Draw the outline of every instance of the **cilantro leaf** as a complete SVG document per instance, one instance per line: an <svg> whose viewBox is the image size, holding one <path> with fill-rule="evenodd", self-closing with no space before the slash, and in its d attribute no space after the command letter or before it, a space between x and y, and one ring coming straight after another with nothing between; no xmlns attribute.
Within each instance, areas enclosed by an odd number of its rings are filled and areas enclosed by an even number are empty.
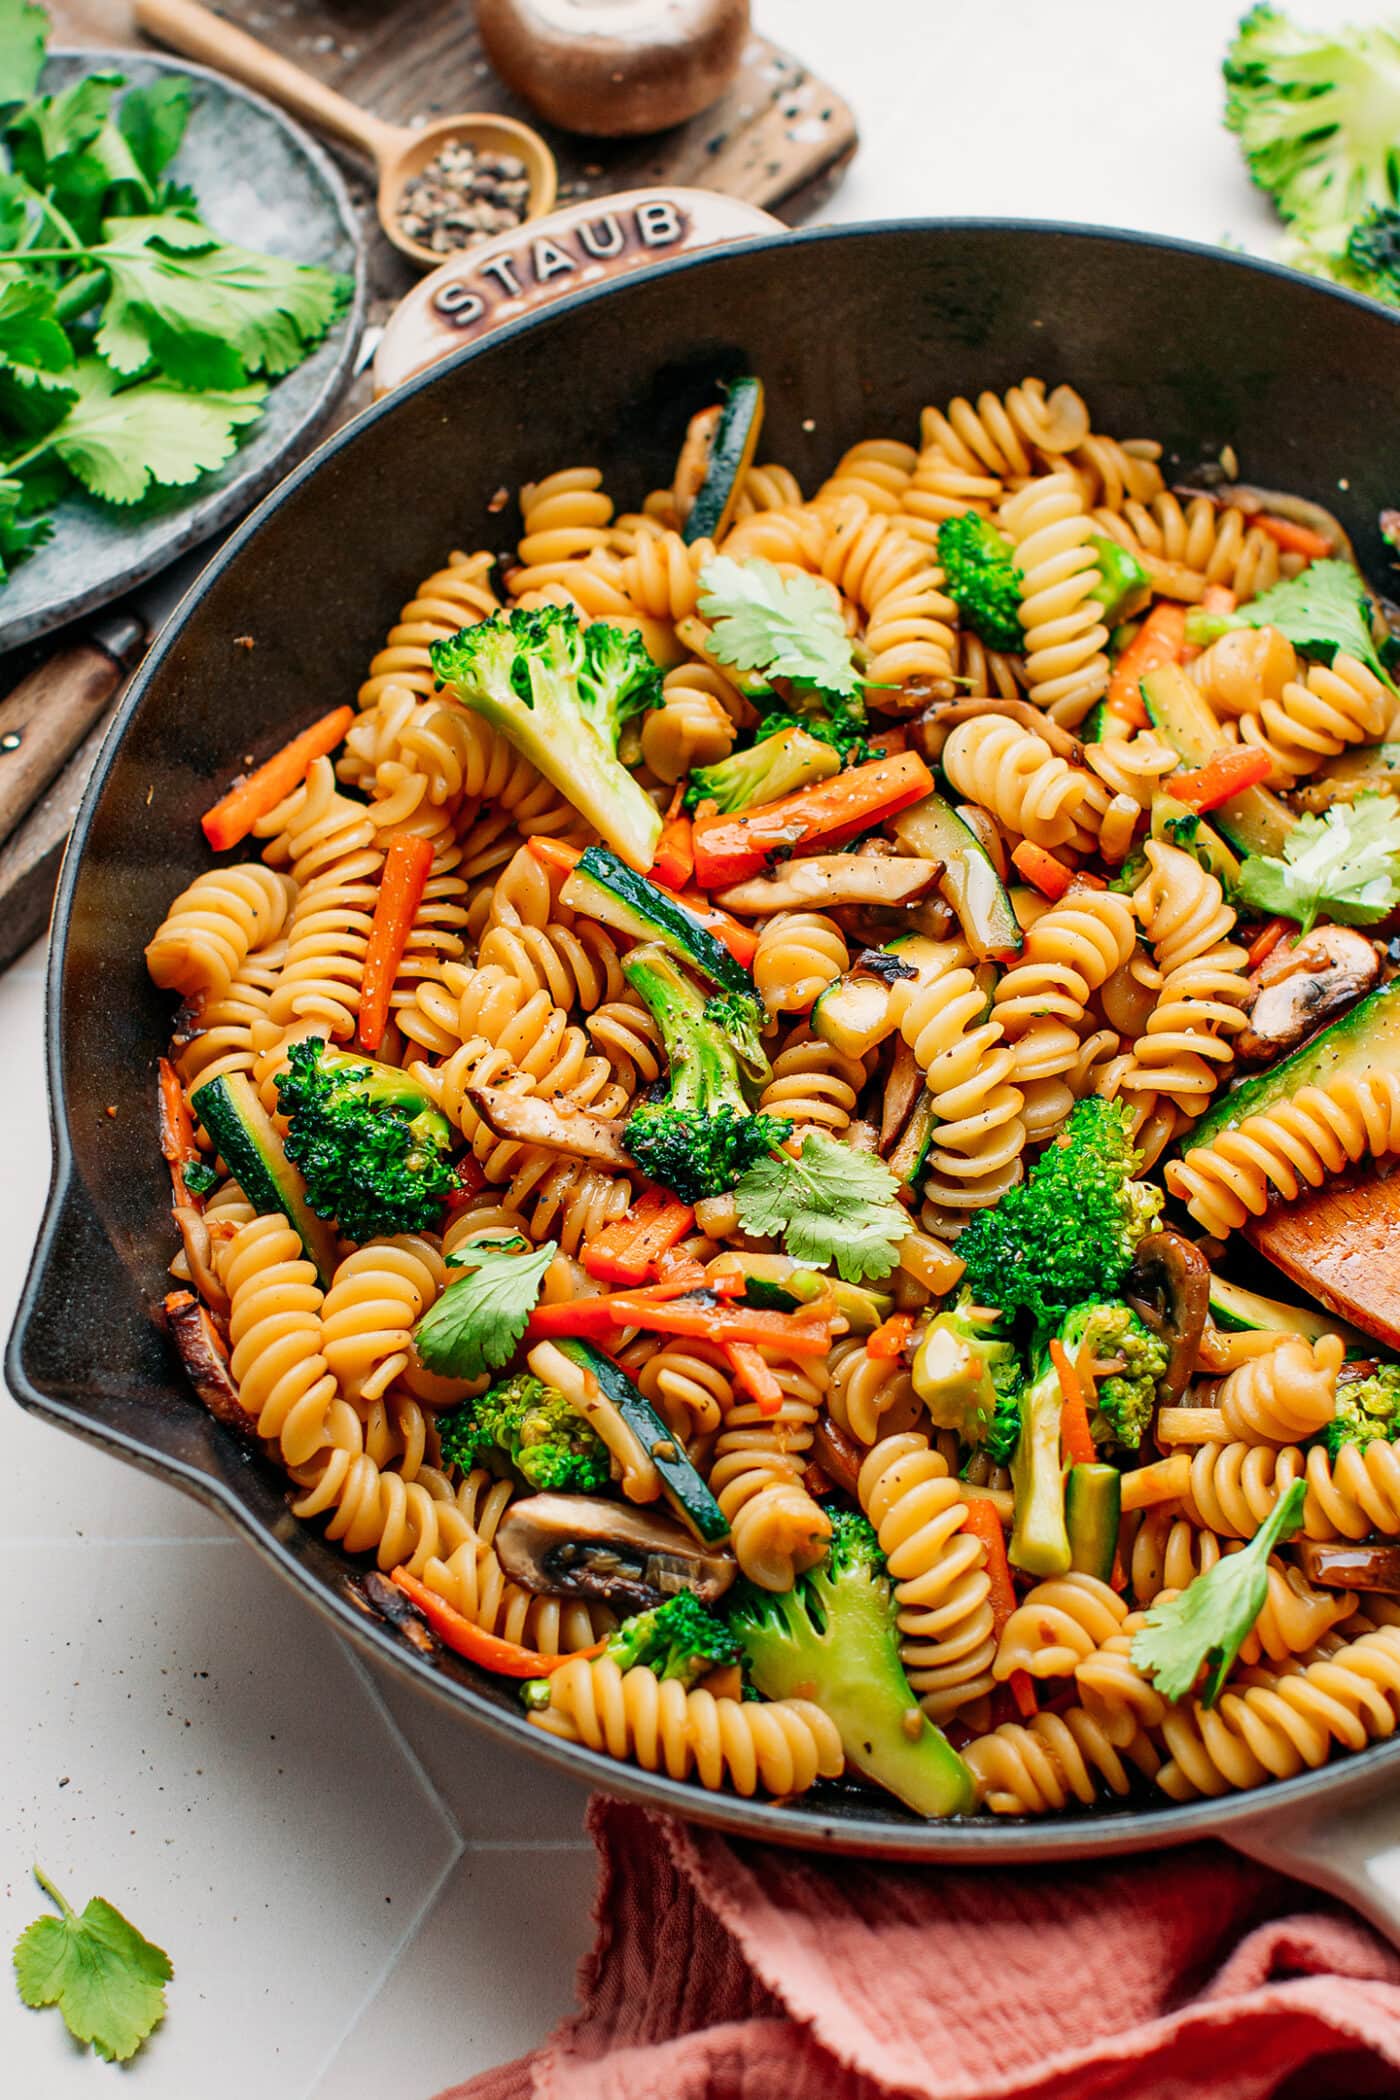
<svg viewBox="0 0 1400 2100"><path fill-rule="evenodd" d="M745 1231L764 1236L782 1236L787 1253L800 1262L824 1266L834 1261L841 1277L850 1283L882 1278L895 1267L898 1247L910 1229L909 1215L897 1198L898 1181L884 1162L811 1129L806 1136L798 1159L785 1152L768 1155L751 1166L734 1189L739 1219Z"/></svg>
<svg viewBox="0 0 1400 2100"><path fill-rule="evenodd" d="M839 695L852 695L859 687L850 641L830 587L817 578L803 574L787 576L766 560L755 558L741 563L725 555L708 561L699 578L701 613L715 624L711 644L717 657L737 668L801 680Z"/></svg>
<svg viewBox="0 0 1400 2100"><path fill-rule="evenodd" d="M542 1279L557 1249L554 1241L532 1249L519 1235L507 1240L479 1238L464 1243L448 1260L449 1267L470 1267L470 1273L450 1283L413 1331L421 1361L432 1371L468 1380L503 1366L513 1354L539 1296Z"/></svg>
<svg viewBox="0 0 1400 2100"><path fill-rule="evenodd" d="M178 211L108 222L97 256L111 275L112 293L95 343L99 353L120 373L134 373L152 359L183 385L205 388L237 386L245 371L281 375L298 365L335 319L342 296L340 279L330 271L224 243L208 229Z"/></svg>
<svg viewBox="0 0 1400 2100"><path fill-rule="evenodd" d="M49 377L74 365L74 352L57 317L53 290L38 279L21 279L0 283L0 362L24 377L26 383L45 385L60 384Z"/></svg>
<svg viewBox="0 0 1400 2100"><path fill-rule="evenodd" d="M48 22L43 9L27 0L7 0L0 8L0 104L22 101L32 95L41 75L46 53Z"/></svg>
<svg viewBox="0 0 1400 2100"><path fill-rule="evenodd" d="M26 492L19 480L0 477L0 583L7 579L9 570L20 560L52 538L52 521L43 515L21 516Z"/></svg>
<svg viewBox="0 0 1400 2100"><path fill-rule="evenodd" d="M90 2045L105 2062L130 2060L166 2014L165 1985L174 1975L166 1952L143 1937L114 1907L100 1897L89 1900L80 1917L36 1866L35 1879L59 1909L59 1917L41 1916L24 1931L14 1949L13 1960L19 1993L25 2004L36 2010L56 2003L73 2038Z"/></svg>
<svg viewBox="0 0 1400 2100"><path fill-rule="evenodd" d="M1395 690L1378 654L1371 629L1370 602L1358 573L1347 561L1328 559L1313 562L1296 577L1279 582L1231 614L1208 614L1194 608L1187 618L1188 640L1204 644L1231 628L1275 626L1305 655L1330 664L1338 653L1354 657Z"/></svg>
<svg viewBox="0 0 1400 2100"><path fill-rule="evenodd" d="M1306 933L1321 913L1342 924L1367 925L1386 917L1400 902L1400 805L1390 796L1368 791L1347 805L1335 805L1322 816L1304 814L1285 840L1283 857L1247 855L1235 884L1236 897L1262 912L1297 919Z"/></svg>
<svg viewBox="0 0 1400 2100"><path fill-rule="evenodd" d="M124 84L123 76L115 73L91 73L57 94L35 98L10 117L6 126L14 168L37 189L48 187L60 162L70 162L92 144L108 120L115 95Z"/></svg>
<svg viewBox="0 0 1400 2100"><path fill-rule="evenodd" d="M144 85L131 88L123 97L117 116L118 126L147 184L152 185L170 163L182 143L193 100L192 81L178 75L166 75Z"/></svg>
<svg viewBox="0 0 1400 2100"><path fill-rule="evenodd" d="M260 415L265 389L259 383L217 393L191 394L157 378L118 391L114 375L98 360L81 359L72 378L79 398L50 434L48 444L90 492L112 503L127 504L140 500L151 483L167 486L185 485L227 462L235 449L237 429Z"/></svg>
<svg viewBox="0 0 1400 2100"><path fill-rule="evenodd" d="M1302 1525L1307 1483L1296 1479L1280 1499L1267 1521L1243 1550L1225 1555L1212 1569L1192 1580L1183 1591L1150 1609L1131 1646L1131 1661L1153 1677L1157 1690L1174 1703L1189 1695L1204 1665L1213 1664L1200 1698L1207 1708L1215 1702L1268 1594L1268 1558L1275 1545L1292 1536Z"/></svg>

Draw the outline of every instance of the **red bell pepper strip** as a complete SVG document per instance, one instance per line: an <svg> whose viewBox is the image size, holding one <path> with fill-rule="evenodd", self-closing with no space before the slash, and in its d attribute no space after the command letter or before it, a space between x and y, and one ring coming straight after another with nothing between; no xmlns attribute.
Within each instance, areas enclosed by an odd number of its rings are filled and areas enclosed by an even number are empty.
<svg viewBox="0 0 1400 2100"><path fill-rule="evenodd" d="M604 1651L605 1639L581 1650L552 1655L543 1654L484 1631L401 1566L393 1569L391 1579L418 1609L445 1646L491 1672L512 1678L529 1679L550 1674L570 1659L595 1657Z"/></svg>
<svg viewBox="0 0 1400 2100"><path fill-rule="evenodd" d="M1283 550L1305 556L1309 562L1332 558L1336 550L1331 540L1311 528L1273 514L1260 512L1250 521L1263 531Z"/></svg>
<svg viewBox="0 0 1400 2100"><path fill-rule="evenodd" d="M618 1328L637 1327L650 1331L710 1339L722 1344L737 1340L769 1345L791 1356L825 1355L829 1352L835 1312L813 1308L790 1314L709 1302L708 1292L700 1302L687 1302L687 1292L666 1296L663 1288L647 1291L623 1292L535 1307L527 1329L531 1341L578 1335L605 1343Z"/></svg>
<svg viewBox="0 0 1400 2100"><path fill-rule="evenodd" d="M1107 707L1136 727L1147 727L1148 717L1139 689L1141 678L1153 670L1181 661L1186 639L1186 612L1181 605L1163 602L1152 609L1114 667L1107 694Z"/></svg>
<svg viewBox="0 0 1400 2100"><path fill-rule="evenodd" d="M935 783L927 766L917 753L906 752L862 765L746 813L730 815L715 813L697 818L693 831L697 885L706 890L722 889L761 873L771 853L781 849L796 853L834 849L933 791Z"/></svg>
<svg viewBox="0 0 1400 2100"><path fill-rule="evenodd" d="M771 1417L780 1413L785 1394L778 1378L764 1360L757 1346L750 1342L728 1341L722 1346L737 1382L754 1401L761 1415Z"/></svg>
<svg viewBox="0 0 1400 2100"><path fill-rule="evenodd" d="M894 1314L882 1321L869 1336L866 1343L866 1355L872 1359L887 1361L897 1359L902 1353L913 1331L913 1316L909 1314Z"/></svg>
<svg viewBox="0 0 1400 2100"><path fill-rule="evenodd" d="M389 842L364 959L357 1036L359 1048L372 1057L379 1051L388 1020L391 991L433 866L433 843L425 837L398 835Z"/></svg>
<svg viewBox="0 0 1400 2100"><path fill-rule="evenodd" d="M1030 840L1022 840L1012 852L1011 860L1022 876L1044 895L1054 900L1064 897L1073 879L1073 871L1053 854Z"/></svg>
<svg viewBox="0 0 1400 2100"><path fill-rule="evenodd" d="M1173 775L1167 783L1167 791L1177 800L1198 811L1212 810L1251 787L1261 785L1272 774L1274 763L1268 751L1254 745L1228 745L1218 749L1202 767Z"/></svg>
<svg viewBox="0 0 1400 2100"><path fill-rule="evenodd" d="M1007 1622L1016 1608L1016 1599L1001 1522L991 1501L974 1498L968 1502L963 1528L983 1545L989 1587L987 1601L993 1617L993 1636L998 1642ZM1023 1719L1032 1719L1038 1708L1032 1681L1024 1670L1017 1670L1008 1678L1008 1687Z"/></svg>
<svg viewBox="0 0 1400 2100"><path fill-rule="evenodd" d="M259 768L239 782L204 815L201 826L213 851L226 851L247 836L257 822L300 785L315 760L328 754L342 741L355 720L355 709L345 705L325 715L277 752Z"/></svg>
<svg viewBox="0 0 1400 2100"><path fill-rule="evenodd" d="M688 1235L694 1225L694 1209L675 1198L654 1190L642 1196L623 1217L605 1227L582 1246L581 1261L586 1271L597 1280L626 1287L643 1284L654 1271L659 1260Z"/></svg>
<svg viewBox="0 0 1400 2100"><path fill-rule="evenodd" d="M1062 1396L1061 1441L1065 1463L1070 1464L1097 1464L1097 1453L1090 1431L1087 1411L1079 1378L1062 1342L1057 1338L1050 1342L1049 1353L1057 1373Z"/></svg>
<svg viewBox="0 0 1400 2100"><path fill-rule="evenodd" d="M1253 971L1263 963L1282 939L1294 929L1294 922L1277 916L1266 924L1246 951L1247 970Z"/></svg>

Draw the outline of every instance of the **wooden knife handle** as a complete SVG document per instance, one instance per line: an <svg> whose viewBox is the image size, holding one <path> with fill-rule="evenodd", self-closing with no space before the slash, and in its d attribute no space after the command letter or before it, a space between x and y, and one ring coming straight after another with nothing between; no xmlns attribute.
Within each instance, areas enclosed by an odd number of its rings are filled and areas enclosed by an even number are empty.
<svg viewBox="0 0 1400 2100"><path fill-rule="evenodd" d="M144 628L134 616L120 615L98 624L79 641L62 649L19 683L0 705L0 840L8 836L54 779L106 709L144 639Z"/></svg>

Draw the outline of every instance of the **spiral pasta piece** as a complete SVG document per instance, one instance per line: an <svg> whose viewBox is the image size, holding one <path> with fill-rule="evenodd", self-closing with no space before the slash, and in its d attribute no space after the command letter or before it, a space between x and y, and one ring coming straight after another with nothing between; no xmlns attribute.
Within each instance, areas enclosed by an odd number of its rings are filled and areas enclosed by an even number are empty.
<svg viewBox="0 0 1400 2100"><path fill-rule="evenodd" d="M797 1129L814 1126L835 1137L849 1127L865 1077L864 1065L816 1037L805 1022L792 1032L772 1064L771 1076L761 1094L759 1105L761 1113L791 1119Z"/></svg>
<svg viewBox="0 0 1400 2100"><path fill-rule="evenodd" d="M1216 1396L1222 1423L1230 1439L1250 1443L1290 1444L1310 1437L1332 1419L1335 1409L1337 1378L1346 1347L1340 1334L1327 1334L1311 1344L1297 1336L1284 1336L1275 1348L1239 1366L1225 1377Z"/></svg>
<svg viewBox="0 0 1400 2100"><path fill-rule="evenodd" d="M1054 1134L1071 1109L1077 1094L1071 1079L1080 1060L1088 1000L1134 954L1137 936L1129 900L1114 892L1079 888L1041 914L1026 931L1021 956L1004 974L994 992L993 1013L1014 1053L1013 1078L1023 1095L1022 1116L1029 1140L1039 1143Z"/></svg>
<svg viewBox="0 0 1400 2100"><path fill-rule="evenodd" d="M776 1591L789 1590L798 1575L823 1557L831 1530L829 1518L803 1485L802 1477L826 1377L818 1359L800 1368L765 1351L764 1356L785 1394L777 1412L769 1414L746 1400L730 1406L714 1445L709 1484L730 1527L735 1556L743 1573L759 1587Z"/></svg>
<svg viewBox="0 0 1400 2100"><path fill-rule="evenodd" d="M815 912L788 911L775 915L762 928L752 963L755 986L768 1014L809 1013L818 996L849 967L849 950L840 928L831 917Z"/></svg>
<svg viewBox="0 0 1400 2100"><path fill-rule="evenodd" d="M1159 1759L1146 1732L1137 1727L1122 1744L1112 1739L1102 1722L1082 1706L1073 1706L1062 1712L1041 1711L1027 1727L1009 1722L967 1744L961 1754L974 1776L979 1803L992 1813L1017 1815L1059 1812L1073 1801L1091 1807L1102 1790L1121 1797L1130 1791L1134 1770L1150 1779L1157 1771Z"/></svg>
<svg viewBox="0 0 1400 2100"><path fill-rule="evenodd" d="M1090 792L1091 776L1059 756L1042 737L1003 716L989 715L958 723L949 735L942 754L942 767L958 793L990 812L1008 830L1046 848L1064 844L1083 847L1092 841L1079 818Z"/></svg>
<svg viewBox="0 0 1400 2100"><path fill-rule="evenodd" d="M188 1000L219 1001L226 995L252 951L277 941L296 890L290 879L256 863L206 871L177 897L145 951L148 972L157 986L178 991Z"/></svg>
<svg viewBox="0 0 1400 2100"><path fill-rule="evenodd" d="M1259 595L1279 581L1282 573L1278 544L1234 505L1217 506L1208 496L1193 497L1184 505L1172 491L1162 489L1145 502L1128 497L1117 509L1102 505L1093 512L1093 528L1116 539L1142 562L1156 592L1188 602L1198 602L1209 584L1232 589L1240 603Z"/></svg>
<svg viewBox="0 0 1400 2100"><path fill-rule="evenodd" d="M495 557L490 552L452 552L446 566L427 577L404 607L383 648L376 654L357 698L362 710L376 706L387 684L399 685L424 698L432 697L436 684L430 653L432 641L449 639L464 627L496 615L501 606L489 580Z"/></svg>
<svg viewBox="0 0 1400 2100"><path fill-rule="evenodd" d="M411 1332L417 1320L429 1310L449 1278L436 1242L422 1234L367 1241L339 1263L322 1307L322 1354L345 1395L353 1401L375 1401L417 1359Z"/></svg>
<svg viewBox="0 0 1400 2100"><path fill-rule="evenodd" d="M286 959L287 944L284 938L249 955L219 999L201 999L195 1023L175 1040L176 1068L188 1094L200 1083L234 1072L253 1071L257 1056L255 1037L263 1040L276 1033L267 1019L270 1001Z"/></svg>
<svg viewBox="0 0 1400 2100"><path fill-rule="evenodd" d="M918 457L915 449L902 441L889 439L866 439L845 451L830 477L821 484L811 503L817 507L829 506L855 496L872 513L894 513L909 482Z"/></svg>
<svg viewBox="0 0 1400 2100"><path fill-rule="evenodd" d="M993 1676L1001 1683L1020 1670L1035 1678L1071 1677L1079 1666L1118 1631L1127 1615L1127 1607L1108 1584L1089 1574L1075 1572L1035 1584L1008 1619L996 1647Z"/></svg>
<svg viewBox="0 0 1400 2100"><path fill-rule="evenodd" d="M1325 760L1352 745L1373 741L1383 735L1391 720L1394 697L1365 665L1341 652L1330 665L1312 664L1303 678L1288 681L1276 696L1263 695L1257 713L1243 714L1238 725L1241 741L1267 751L1274 761L1273 784L1286 789Z"/></svg>
<svg viewBox="0 0 1400 2100"><path fill-rule="evenodd" d="M1160 988L1144 1034L1134 1044L1131 1067L1120 1082L1124 1091L1136 1097L1144 1113L1148 1097L1165 1096L1184 1117L1200 1114L1234 1056L1231 1039L1246 1023L1242 1007L1249 995L1245 950L1229 940L1236 914L1224 901L1221 883L1186 852L1153 839L1144 847L1150 870L1133 897L1161 973Z"/></svg>
<svg viewBox="0 0 1400 2100"><path fill-rule="evenodd" d="M644 715L641 728L642 753L646 763L659 780L674 785L696 768L712 765L727 756L736 737L736 724L721 701L696 672L696 667L685 665L668 672L664 678L662 704Z"/></svg>
<svg viewBox="0 0 1400 2100"><path fill-rule="evenodd" d="M1269 1557L1267 1598L1240 1652L1240 1661L1247 1666L1265 1656L1277 1662L1312 1647L1337 1623L1349 1617L1357 1606L1354 1592L1312 1586L1299 1568L1275 1555ZM1129 1566L1130 1589L1138 1605L1148 1606L1164 1592L1185 1589L1197 1575L1209 1572L1225 1552L1239 1550L1239 1542L1221 1539L1215 1532L1195 1525L1168 1505L1149 1509L1132 1543ZM1086 1697L1093 1674L1087 1663L1076 1675Z"/></svg>
<svg viewBox="0 0 1400 2100"><path fill-rule="evenodd" d="M957 1218L964 1212L993 1204L1020 1175L1026 1129L1021 1115L1024 1096L1014 1082L1016 1052L1005 1042L1000 1020L985 1017L986 998L972 970L960 967L940 970L935 967L895 984L892 1010L925 1080L936 1123L923 1188L933 1203Z"/></svg>
<svg viewBox="0 0 1400 2100"><path fill-rule="evenodd" d="M276 1447L289 1467L306 1463L324 1446L327 1414L338 1392L323 1351L322 1296L312 1264L304 1258L300 1239L283 1216L258 1216L237 1228L219 1268L229 1299L230 1368L244 1410L257 1422L259 1437Z"/></svg>
<svg viewBox="0 0 1400 2100"><path fill-rule="evenodd" d="M909 1369L897 1358L870 1356L862 1336L850 1336L837 1339L827 1360L829 1382L827 1404L832 1420L860 1443L869 1446L894 1433L910 1430L923 1416L923 1406L914 1391Z"/></svg>
<svg viewBox="0 0 1400 2100"><path fill-rule="evenodd" d="M1305 1187L1320 1188L1328 1178L1368 1157L1384 1157L1400 1149L1400 1075L1375 1069L1358 1079L1336 1078L1321 1086L1308 1086L1270 1108L1217 1130L1206 1144L1192 1148L1164 1169L1167 1186L1205 1231L1222 1236L1265 1213L1271 1189L1286 1201L1294 1201Z"/></svg>
<svg viewBox="0 0 1400 2100"><path fill-rule="evenodd" d="M1109 633L1099 618L1102 608L1092 594L1100 581L1093 525L1072 472L1049 474L1031 482L1004 501L998 515L999 526L1013 542L1022 575L1020 617L1025 637L1026 671L1031 701L1068 727L1080 721L1108 687L1109 666L1105 650Z"/></svg>
<svg viewBox="0 0 1400 2100"><path fill-rule="evenodd" d="M728 1785L747 1798L761 1789L780 1798L803 1793L820 1777L838 1777L845 1764L835 1724L815 1705L805 1700L749 1701L715 1697L701 1686L688 1691L676 1680L661 1681L644 1666L622 1672L610 1656L590 1659L575 1657L558 1666L549 1677L549 1705L529 1716L539 1726L621 1761L632 1761L649 1771L665 1771L673 1780L694 1777L709 1791Z"/></svg>
<svg viewBox="0 0 1400 2100"><path fill-rule="evenodd" d="M925 1712L937 1722L992 1689L996 1642L984 1546L966 1527L967 1502L943 1461L921 1434L907 1433L883 1438L866 1454L858 1479L858 1498L876 1530L894 1587L904 1665Z"/></svg>
<svg viewBox="0 0 1400 2100"><path fill-rule="evenodd" d="M1400 1537L1400 1444L1377 1439L1364 1446L1345 1445L1334 1461L1323 1447L1315 1445L1305 1453L1297 1447L1232 1442L1203 1444L1193 1455L1184 1507L1193 1521L1220 1533L1239 1538L1251 1538L1295 1479L1306 1480L1303 1532L1310 1539L1363 1538L1372 1532Z"/></svg>

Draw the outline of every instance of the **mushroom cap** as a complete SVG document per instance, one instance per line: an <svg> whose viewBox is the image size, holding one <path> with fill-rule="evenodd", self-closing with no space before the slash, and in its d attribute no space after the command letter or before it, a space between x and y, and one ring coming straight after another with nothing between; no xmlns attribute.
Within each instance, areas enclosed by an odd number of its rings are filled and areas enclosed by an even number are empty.
<svg viewBox="0 0 1400 2100"><path fill-rule="evenodd" d="M1295 943L1281 942L1251 979L1255 991L1248 1010L1249 1025L1236 1042L1237 1055L1246 1062L1272 1062L1292 1051L1333 1016L1356 1002L1378 980L1380 961L1375 944L1354 929L1337 925L1318 926Z"/></svg>
<svg viewBox="0 0 1400 2100"><path fill-rule="evenodd" d="M648 1608L686 1589L702 1603L712 1603L733 1584L737 1568L729 1551L703 1545L683 1524L653 1509L643 1510L601 1497L546 1493L520 1499L507 1510L494 1537L494 1548L506 1574L530 1591L590 1597L634 1611Z"/></svg>
<svg viewBox="0 0 1400 2100"><path fill-rule="evenodd" d="M738 69L749 33L749 0L478 0L478 24L487 56L504 81L550 121L567 130L604 137L646 134L683 123L722 96Z"/></svg>

